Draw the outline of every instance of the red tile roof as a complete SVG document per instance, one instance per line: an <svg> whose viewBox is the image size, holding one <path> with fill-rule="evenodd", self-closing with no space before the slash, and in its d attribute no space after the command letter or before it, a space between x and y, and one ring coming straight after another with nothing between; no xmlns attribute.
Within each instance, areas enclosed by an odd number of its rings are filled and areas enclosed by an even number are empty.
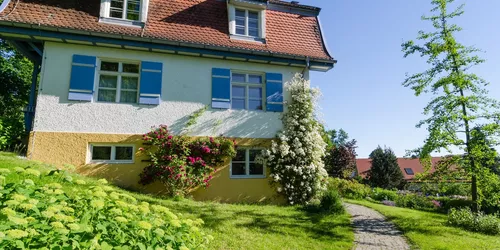
<svg viewBox="0 0 500 250"><path fill-rule="evenodd" d="M421 164L419 159L398 158L398 164L404 176L404 180L412 180L417 173L424 173L424 168ZM365 178L368 172L371 168L371 159L357 159L356 161L358 174L362 177ZM436 168L434 168L439 161L443 159L442 157L432 157L431 162L432 160L432 167L430 172L434 172ZM405 170L405 168L409 168L413 170L414 175L408 175Z"/></svg>
<svg viewBox="0 0 500 250"><path fill-rule="evenodd" d="M305 57L322 60L333 60L324 47L318 20L314 17L271 10L266 10L266 43L238 41L230 38L228 32L227 6L225 1L213 0L150 0L148 19L144 29L99 22L100 0L20 0L14 10L15 0L0 14L0 21L37 25L41 27L53 27L94 32L172 41L239 49ZM282 1L272 0L276 3Z"/></svg>

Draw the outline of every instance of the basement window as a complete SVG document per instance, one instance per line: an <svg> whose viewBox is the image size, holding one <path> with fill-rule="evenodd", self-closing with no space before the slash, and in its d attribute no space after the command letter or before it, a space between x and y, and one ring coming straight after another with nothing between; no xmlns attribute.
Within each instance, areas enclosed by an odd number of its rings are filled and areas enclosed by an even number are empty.
<svg viewBox="0 0 500 250"><path fill-rule="evenodd" d="M260 154L261 150L259 149L238 149L236 156L232 159L231 163L230 174L231 178L265 178L265 166L256 162L255 160L256 156Z"/></svg>
<svg viewBox="0 0 500 250"><path fill-rule="evenodd" d="M90 147L90 154L91 163L134 163L134 146L126 145L107 145L92 144Z"/></svg>

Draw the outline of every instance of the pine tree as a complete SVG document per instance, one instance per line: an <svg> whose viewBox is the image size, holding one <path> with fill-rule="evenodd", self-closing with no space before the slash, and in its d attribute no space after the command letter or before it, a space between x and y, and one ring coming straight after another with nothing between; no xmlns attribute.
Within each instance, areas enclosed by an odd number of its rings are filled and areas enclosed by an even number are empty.
<svg viewBox="0 0 500 250"><path fill-rule="evenodd" d="M427 62L431 67L423 72L408 76L403 85L414 90L416 96L426 92L434 93L433 98L424 110L424 114L430 117L420 122L417 127L425 125L429 134L423 146L416 150L421 159L429 159L432 152L446 150L451 154L453 148L457 148L463 152L463 157L459 156L462 165L470 173L472 182L471 188L474 205L474 210L478 210L478 202L477 177L482 168L476 159L481 158L484 152L477 150L471 144L472 128L479 127L492 144L496 144L500 131L499 127L500 115L498 102L488 97L485 87L488 83L470 71L471 67L483 63L484 60L480 59L476 54L479 50L473 47L467 47L461 44L456 40L455 36L462 28L450 23L451 19L458 17L464 13L463 9L464 5L460 6L452 12L448 12L448 6L454 0L432 0L434 7L431 11L433 15L421 17L424 21L431 21L435 30L431 32L420 31L417 39L425 42L419 45L413 41L409 41L402 44L402 48L405 57L415 53L427 58Z"/></svg>
<svg viewBox="0 0 500 250"><path fill-rule="evenodd" d="M371 162L371 168L368 173L368 181L372 186L387 189L391 189L400 187L404 182L404 177L398 164L397 158L391 148L386 148L382 149L379 145L375 150L371 152L370 156Z"/></svg>

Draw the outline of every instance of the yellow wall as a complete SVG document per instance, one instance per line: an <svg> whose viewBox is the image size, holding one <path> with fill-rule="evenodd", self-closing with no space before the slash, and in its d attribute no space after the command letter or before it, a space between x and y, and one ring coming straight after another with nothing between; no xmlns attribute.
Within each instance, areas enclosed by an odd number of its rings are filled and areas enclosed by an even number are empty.
<svg viewBox="0 0 500 250"><path fill-rule="evenodd" d="M140 173L147 163L142 161L148 158L138 150L135 156L135 163L131 164L87 164L88 147L90 143L115 143L136 145L136 150L142 146L142 136L131 134L108 134L86 133L44 132L31 132L28 153L29 159L35 160L59 166L66 164L74 165L80 174L101 178L105 178L119 186L129 189L150 193L161 194L162 186L159 182L144 187L138 184ZM282 203L269 184L269 179L230 179L229 160L219 168L213 179L209 188L199 188L191 193L195 200L216 200L224 202L266 202ZM271 139L235 139L238 146L266 147L270 145Z"/></svg>

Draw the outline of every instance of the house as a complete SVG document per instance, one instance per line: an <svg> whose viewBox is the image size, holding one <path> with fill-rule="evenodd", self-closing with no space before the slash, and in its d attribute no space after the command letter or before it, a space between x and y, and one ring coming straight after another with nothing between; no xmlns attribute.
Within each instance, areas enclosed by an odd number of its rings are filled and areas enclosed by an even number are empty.
<svg viewBox="0 0 500 250"><path fill-rule="evenodd" d="M165 123L174 134L182 133L191 115L206 106L210 107L190 130L190 136L210 136L223 134L238 141L240 158L237 165L246 171L232 171L232 163L228 161L216 175L210 188L197 190L192 194L197 200L248 201L260 201L272 199L275 194L268 181L265 168L255 172L249 171L254 151L266 147L282 127L281 116L287 109L283 104L290 98L282 86L298 72L308 79L310 71L330 71L336 62L327 50L319 19L320 8L277 0L11 0L4 0L0 7L0 36L8 41L32 61L35 65L29 106L26 110L26 126L30 134L28 158L56 165L69 164L76 166L78 172L86 175L106 178L121 186L155 193L162 192L161 184L143 187L138 184L139 174L147 164L147 158L138 150L142 145L141 136L155 126Z"/></svg>
<svg viewBox="0 0 500 250"><path fill-rule="evenodd" d="M415 177L416 174L423 173L425 170L424 166L421 164L420 159L416 158L398 158L397 161L406 181L412 181ZM363 178L366 178L369 170L371 169L371 159L357 159L356 161L357 167L357 174ZM435 167L444 157L431 157L432 166L430 170L431 173L435 171Z"/></svg>

